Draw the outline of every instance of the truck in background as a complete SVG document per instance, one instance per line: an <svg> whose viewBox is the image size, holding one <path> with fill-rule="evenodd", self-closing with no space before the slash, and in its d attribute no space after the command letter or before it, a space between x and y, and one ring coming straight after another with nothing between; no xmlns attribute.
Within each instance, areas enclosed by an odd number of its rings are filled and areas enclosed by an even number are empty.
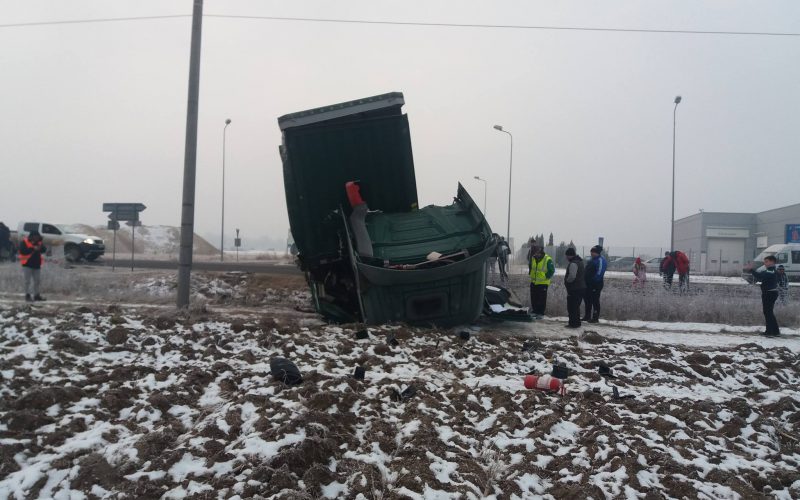
<svg viewBox="0 0 800 500"><path fill-rule="evenodd" d="M105 254L105 248L103 240L99 238L69 231L66 227L56 224L36 222L20 222L16 232L11 233L11 242L18 248L20 240L27 236L32 231L38 231L42 236L44 244L48 249L48 254L61 257L70 262L78 262L82 260L93 261Z"/></svg>
<svg viewBox="0 0 800 500"><path fill-rule="evenodd" d="M742 277L749 282L753 283L753 276L749 271L751 267L757 269L763 268L763 259L768 255L776 257L776 265L783 265L789 281L800 281L800 243L787 243L771 245L765 249L749 263L745 267L742 273Z"/></svg>

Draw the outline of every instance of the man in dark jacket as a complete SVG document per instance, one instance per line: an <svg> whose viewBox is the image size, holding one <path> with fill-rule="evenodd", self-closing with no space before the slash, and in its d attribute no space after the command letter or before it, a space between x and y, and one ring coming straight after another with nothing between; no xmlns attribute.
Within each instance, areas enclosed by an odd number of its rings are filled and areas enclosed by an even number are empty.
<svg viewBox="0 0 800 500"><path fill-rule="evenodd" d="M686 254L680 251L675 251L671 253L675 265L675 269L679 276L679 289L681 293L688 291L689 285L689 280L690 262Z"/></svg>
<svg viewBox="0 0 800 500"><path fill-rule="evenodd" d="M567 291L567 308L569 321L566 327L571 328L577 328L581 326L580 311L580 304L585 294L586 287L584 262L576 253L574 248L571 247L566 250L565 255L568 261L565 279L565 287Z"/></svg>
<svg viewBox="0 0 800 500"><path fill-rule="evenodd" d="M762 308L765 319L766 326L766 330L763 334L769 337L776 337L780 335L779 325L774 314L774 307L779 295L778 284L778 278L775 267L776 263L776 257L769 255L764 258L763 262L765 269L760 271L750 268L751 273L757 281L761 280L762 304Z"/></svg>
<svg viewBox="0 0 800 500"><path fill-rule="evenodd" d="M39 293L41 267L43 262L43 255L46 251L46 247L42 245L42 238L38 231L31 231L28 235L22 239L19 248L19 259L22 266L24 278L26 295L25 296L26 301L41 301L45 300Z"/></svg>
<svg viewBox="0 0 800 500"><path fill-rule="evenodd" d="M598 245L591 248L591 259L585 264L585 283L586 287L584 300L585 306L585 312L583 320L592 323L598 323L600 311L600 296L604 283L604 276L607 266L607 261L602 255L603 248Z"/></svg>
<svg viewBox="0 0 800 500"><path fill-rule="evenodd" d="M662 275L665 289L671 289L674 274L676 268L674 260L670 252L665 252L665 256L661 263L660 268L660 274Z"/></svg>

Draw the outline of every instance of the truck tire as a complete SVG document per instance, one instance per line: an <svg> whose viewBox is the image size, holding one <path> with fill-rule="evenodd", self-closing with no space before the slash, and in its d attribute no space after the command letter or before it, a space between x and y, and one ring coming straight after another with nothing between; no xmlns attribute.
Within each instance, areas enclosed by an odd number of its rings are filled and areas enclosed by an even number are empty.
<svg viewBox="0 0 800 500"><path fill-rule="evenodd" d="M99 256L100 255L94 254L86 257L86 260L92 262L94 262Z"/></svg>
<svg viewBox="0 0 800 500"><path fill-rule="evenodd" d="M67 261L75 263L80 261L83 257L81 249L78 246L73 244L74 245L67 245L64 250L64 254Z"/></svg>

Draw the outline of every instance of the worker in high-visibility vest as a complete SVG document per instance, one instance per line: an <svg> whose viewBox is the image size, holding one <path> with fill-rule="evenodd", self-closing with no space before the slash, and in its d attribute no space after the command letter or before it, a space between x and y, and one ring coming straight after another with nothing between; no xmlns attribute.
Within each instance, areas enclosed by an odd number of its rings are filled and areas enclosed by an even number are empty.
<svg viewBox="0 0 800 500"><path fill-rule="evenodd" d="M541 317L545 314L547 299L547 293L552 277L555 272L555 267L552 258L544 252L543 247L535 246L532 251L529 265L531 285L530 283L531 309L532 314L537 317Z"/></svg>
<svg viewBox="0 0 800 500"><path fill-rule="evenodd" d="M45 300L39 293L41 267L44 259L42 255L46 252L46 248L43 244L42 236L36 231L31 231L27 236L23 238L19 246L19 260L22 266L26 293L25 298L28 302Z"/></svg>

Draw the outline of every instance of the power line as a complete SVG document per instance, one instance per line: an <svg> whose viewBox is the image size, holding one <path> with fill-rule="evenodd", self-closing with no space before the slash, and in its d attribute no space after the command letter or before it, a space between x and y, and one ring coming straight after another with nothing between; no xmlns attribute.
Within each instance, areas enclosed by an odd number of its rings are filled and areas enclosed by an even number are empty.
<svg viewBox="0 0 800 500"><path fill-rule="evenodd" d="M571 26L519 25L429 22L415 22L345 19L237 15L211 14L205 14L204 17L230 19L241 19L302 22L379 25L487 29L545 30L554 31L575 31L598 32L678 34L705 35L800 37L800 33L788 32L717 31L711 30L679 30L657 29L614 28ZM146 16L49 21L0 24L0 28L6 28L74 24L131 21L182 18L190 18L188 14Z"/></svg>
<svg viewBox="0 0 800 500"><path fill-rule="evenodd" d="M83 19L75 20L47 21L18 23L0 24L0 28L28 27L33 26L61 25L72 24L97 23L110 22L148 20L178 18L189 18L192 16L190 15L177 14L179 15L142 16L131 17L111 18Z"/></svg>
<svg viewBox="0 0 800 500"><path fill-rule="evenodd" d="M386 25L434 27L469 28L502 29L552 30L559 31L582 31L636 33L694 34L723 35L779 36L800 36L800 33L782 32L754 32L732 31L688 30L642 29L583 27L557 26L515 25L475 24L445 23L388 21L314 18L263 16L230 15L214 14L206 14L205 17L240 19L248 19L334 23Z"/></svg>

